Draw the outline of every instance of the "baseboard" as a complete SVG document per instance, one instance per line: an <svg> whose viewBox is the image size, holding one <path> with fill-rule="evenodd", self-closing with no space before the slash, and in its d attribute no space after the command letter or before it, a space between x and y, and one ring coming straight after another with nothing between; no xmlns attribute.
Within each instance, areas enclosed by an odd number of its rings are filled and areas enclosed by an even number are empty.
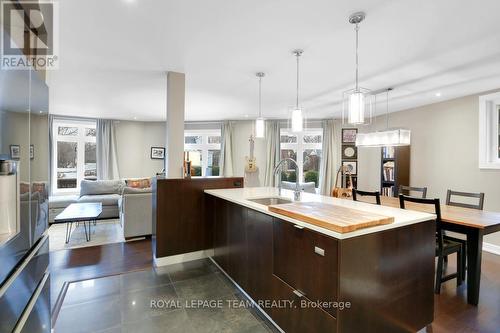
<svg viewBox="0 0 500 333"><path fill-rule="evenodd" d="M176 255L158 258L154 257L154 262L155 266L162 266L180 263L190 261L211 257L215 254L212 248L207 250L204 250L187 253Z"/></svg>
<svg viewBox="0 0 500 333"><path fill-rule="evenodd" d="M498 255L500 255L500 246L498 245L493 244L485 242L483 242L483 250L490 253Z"/></svg>

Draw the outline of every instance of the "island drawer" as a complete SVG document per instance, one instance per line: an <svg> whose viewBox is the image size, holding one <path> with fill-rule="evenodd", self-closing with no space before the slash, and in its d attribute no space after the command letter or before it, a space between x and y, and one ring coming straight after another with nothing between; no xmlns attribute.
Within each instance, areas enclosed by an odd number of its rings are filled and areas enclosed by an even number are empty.
<svg viewBox="0 0 500 333"><path fill-rule="evenodd" d="M276 302L271 311L271 315L274 321L287 333L304 332L314 332L335 333L337 330L337 322L336 318L318 307L306 297L302 295L286 283L274 275L272 281L273 297Z"/></svg>
<svg viewBox="0 0 500 333"><path fill-rule="evenodd" d="M330 237L286 221L275 218L273 221L273 273L296 290L298 290L309 299L315 302L333 302L337 301L338 270L338 243L336 239ZM336 317L336 312L334 308L330 307L324 309Z"/></svg>

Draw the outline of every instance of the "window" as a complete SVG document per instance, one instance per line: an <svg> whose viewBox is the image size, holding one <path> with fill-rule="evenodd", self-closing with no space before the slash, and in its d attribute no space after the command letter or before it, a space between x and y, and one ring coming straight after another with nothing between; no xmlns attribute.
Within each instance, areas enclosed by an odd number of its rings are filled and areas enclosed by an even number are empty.
<svg viewBox="0 0 500 333"><path fill-rule="evenodd" d="M280 133L280 151L281 159L286 158L291 158L295 160L299 166L299 175L296 175L294 168L290 165L288 165L288 170L283 171L281 176L282 180L294 182L296 181L296 177L298 176L301 182L315 182L315 186L319 187L319 176L322 151L322 129L308 129L301 133L294 133L289 129L282 129Z"/></svg>
<svg viewBox="0 0 500 333"><path fill-rule="evenodd" d="M80 183L82 179L90 179L94 180L97 178L96 155L96 126L95 122L89 121L84 121L54 120L53 129L54 136L53 149L53 164L55 167L53 171L53 188L55 193L79 191Z"/></svg>
<svg viewBox="0 0 500 333"><path fill-rule="evenodd" d="M190 162L191 160L192 176L219 176L220 166L221 142L221 130L203 130L201 131L185 131L185 158L189 157Z"/></svg>
<svg viewBox="0 0 500 333"><path fill-rule="evenodd" d="M500 169L500 93L495 93L493 94L485 95L479 97L479 168L490 169Z"/></svg>

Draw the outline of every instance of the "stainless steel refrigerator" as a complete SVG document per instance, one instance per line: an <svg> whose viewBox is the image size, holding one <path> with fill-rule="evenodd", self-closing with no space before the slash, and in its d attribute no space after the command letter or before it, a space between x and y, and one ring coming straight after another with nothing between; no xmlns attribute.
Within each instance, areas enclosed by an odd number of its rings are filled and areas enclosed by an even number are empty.
<svg viewBox="0 0 500 333"><path fill-rule="evenodd" d="M0 333L9 332L51 332L50 296L49 251L47 230L48 226L49 143L48 138L48 88L43 78L38 72L31 70L0 70Z"/></svg>

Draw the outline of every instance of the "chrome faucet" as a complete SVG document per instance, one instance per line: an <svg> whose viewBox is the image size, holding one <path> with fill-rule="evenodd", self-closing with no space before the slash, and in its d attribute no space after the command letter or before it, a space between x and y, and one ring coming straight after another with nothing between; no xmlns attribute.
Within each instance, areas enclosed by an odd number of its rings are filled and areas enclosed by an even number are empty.
<svg viewBox="0 0 500 333"><path fill-rule="evenodd" d="M274 177L278 174L281 169L282 165L286 162L292 162L295 168L296 178L296 187L294 191L294 200L296 201L300 201L301 197L301 193L299 181L299 169L298 165L296 161L290 158L283 158L285 159L280 160L274 169ZM278 187L280 197L281 195L282 185L281 174L279 174L278 183Z"/></svg>

